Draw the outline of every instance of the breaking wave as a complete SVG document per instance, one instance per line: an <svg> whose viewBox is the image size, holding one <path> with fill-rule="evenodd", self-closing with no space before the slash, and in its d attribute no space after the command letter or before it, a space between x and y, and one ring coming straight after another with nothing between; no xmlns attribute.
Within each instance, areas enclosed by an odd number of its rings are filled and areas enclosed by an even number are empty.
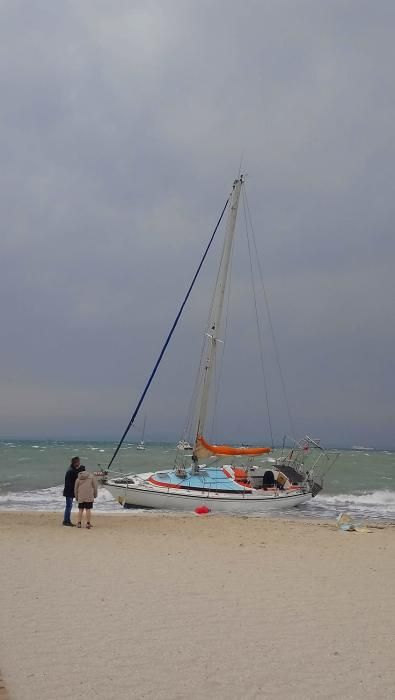
<svg viewBox="0 0 395 700"><path fill-rule="evenodd" d="M8 510L21 511L25 510L46 511L63 511L65 503L63 495L63 486L57 486L44 489L29 491L15 492L11 492L0 494L0 510ZM99 493L94 505L95 510L103 512L118 512L122 509L114 500L109 492L105 489L99 489Z"/></svg>
<svg viewBox="0 0 395 700"><path fill-rule="evenodd" d="M375 519L380 519L395 520L395 491L385 490L364 491L359 493L355 493L331 495L321 494L304 506L303 510L316 517L334 517L339 514L346 512L361 517Z"/></svg>
<svg viewBox="0 0 395 700"><path fill-rule="evenodd" d="M389 490L375 490L352 494L320 495L300 507L287 510L284 514L288 517L300 517L332 519L342 513L347 512L356 517L374 520L395 520L395 491ZM6 510L21 511L26 510L56 512L60 512L64 509L63 486L57 486L33 491L11 492L0 494L0 511ZM122 508L115 501L109 492L104 488L100 488L94 507L97 512L122 512Z"/></svg>

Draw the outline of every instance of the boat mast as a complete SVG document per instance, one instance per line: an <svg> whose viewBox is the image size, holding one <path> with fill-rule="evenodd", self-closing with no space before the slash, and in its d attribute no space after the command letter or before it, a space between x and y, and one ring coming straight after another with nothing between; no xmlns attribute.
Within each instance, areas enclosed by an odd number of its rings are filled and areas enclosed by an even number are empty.
<svg viewBox="0 0 395 700"><path fill-rule="evenodd" d="M215 359L218 343L222 342L219 337L221 326L226 288L232 253L238 207L241 189L243 182L243 175L234 181L230 204L222 253L208 326L206 334L208 339L206 352L203 364L203 374L197 421L196 439L201 435L203 435L207 416L209 395L212 376L215 363ZM193 461L197 469L196 440Z"/></svg>
<svg viewBox="0 0 395 700"><path fill-rule="evenodd" d="M144 415L143 427L142 432L141 438L140 445L144 445L145 434L146 422L146 415Z"/></svg>

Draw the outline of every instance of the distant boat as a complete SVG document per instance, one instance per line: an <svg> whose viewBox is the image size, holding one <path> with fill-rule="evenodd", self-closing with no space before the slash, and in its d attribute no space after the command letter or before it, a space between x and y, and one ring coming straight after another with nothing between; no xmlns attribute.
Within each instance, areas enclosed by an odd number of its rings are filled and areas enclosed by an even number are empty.
<svg viewBox="0 0 395 700"><path fill-rule="evenodd" d="M145 449L145 445L144 441L145 433L146 420L146 416L144 416L144 418L142 434L140 443L136 446L138 450L143 450Z"/></svg>
<svg viewBox="0 0 395 700"><path fill-rule="evenodd" d="M317 470L318 462L325 453L315 440L308 438L302 443L297 443L287 456L282 455L269 465L257 465L254 460L272 451L270 447L234 447L222 444L211 444L203 437L207 422L208 403L213 393L215 359L218 346L222 342L223 314L230 275L232 251L240 193L244 183L243 177L239 177L234 183L232 192L224 209L229 205L226 232L210 314L205 336L205 347L202 357L199 388L194 403L195 410L194 443L190 462L182 460L171 469L164 469L160 471L125 475L108 479L106 486L115 499L122 505L177 510L192 510L203 505L213 511L250 513L278 511L302 504L315 496L322 489L322 475ZM310 466L305 465L305 459L312 446L319 450L319 456ZM135 411L135 415L148 389L154 370ZM234 407L242 406L241 399L237 395ZM182 450L190 449L191 445L183 443ZM159 363L167 344L167 340L155 368ZM144 438L137 448L144 449ZM111 461L110 466L122 442L123 437ZM243 462L236 466L238 458Z"/></svg>
<svg viewBox="0 0 395 700"><path fill-rule="evenodd" d="M192 450L193 448L189 442L185 440L180 440L177 445L177 449L180 450Z"/></svg>
<svg viewBox="0 0 395 700"><path fill-rule="evenodd" d="M372 447L366 447L358 445L354 445L353 447L352 445L352 449L358 451L372 451L375 449Z"/></svg>

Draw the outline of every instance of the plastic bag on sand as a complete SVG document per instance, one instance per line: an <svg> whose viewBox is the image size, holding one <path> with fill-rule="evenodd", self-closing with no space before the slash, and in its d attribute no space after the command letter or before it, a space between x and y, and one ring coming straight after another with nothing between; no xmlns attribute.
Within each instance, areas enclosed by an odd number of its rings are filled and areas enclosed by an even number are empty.
<svg viewBox="0 0 395 700"><path fill-rule="evenodd" d="M366 527L354 522L351 517L349 513L343 513L337 517L337 526L339 530L346 532L368 533L372 531Z"/></svg>
<svg viewBox="0 0 395 700"><path fill-rule="evenodd" d="M210 513L210 509L207 506L204 505L196 507L194 512L198 515L204 515Z"/></svg>

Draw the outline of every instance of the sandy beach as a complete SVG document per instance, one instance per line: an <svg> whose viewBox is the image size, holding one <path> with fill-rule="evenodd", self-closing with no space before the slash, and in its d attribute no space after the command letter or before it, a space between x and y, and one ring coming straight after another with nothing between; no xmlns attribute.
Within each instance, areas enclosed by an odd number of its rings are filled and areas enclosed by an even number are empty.
<svg viewBox="0 0 395 700"><path fill-rule="evenodd" d="M0 627L1 631L0 671L10 700L127 699L277 699L356 698L387 699L394 696L395 527L375 527L367 534L339 532L334 524L219 516L95 515L93 530L61 527L61 513L0 513L1 569Z"/></svg>

